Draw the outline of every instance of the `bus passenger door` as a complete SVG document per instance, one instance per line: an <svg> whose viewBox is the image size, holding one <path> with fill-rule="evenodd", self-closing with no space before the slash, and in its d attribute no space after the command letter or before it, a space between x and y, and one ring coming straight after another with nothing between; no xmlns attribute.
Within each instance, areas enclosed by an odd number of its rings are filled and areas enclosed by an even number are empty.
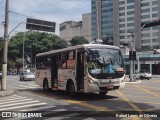
<svg viewBox="0 0 160 120"><path fill-rule="evenodd" d="M52 56L51 69L51 84L53 89L57 90L58 86L58 77L57 79L58 73L58 56Z"/></svg>
<svg viewBox="0 0 160 120"><path fill-rule="evenodd" d="M76 79L77 87L77 91L79 91L83 89L84 89L84 52L77 52L77 61L76 74Z"/></svg>

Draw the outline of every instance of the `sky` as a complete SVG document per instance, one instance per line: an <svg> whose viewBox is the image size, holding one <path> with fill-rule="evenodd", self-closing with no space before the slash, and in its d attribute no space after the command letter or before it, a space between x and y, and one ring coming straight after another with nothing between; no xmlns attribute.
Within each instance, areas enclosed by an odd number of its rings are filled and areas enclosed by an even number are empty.
<svg viewBox="0 0 160 120"><path fill-rule="evenodd" d="M19 23L24 22L26 22L26 19L29 18L44 20L54 22L56 22L56 30L55 34L59 35L59 24L65 21L71 21L69 20L77 21L81 21L82 19L82 14L91 12L91 0L9 0L9 34ZM7 0L0 0L0 36L3 36L4 32L4 27L2 22L6 21L5 20L5 1ZM26 31L26 27L25 24L21 24L11 35L13 35L17 32L24 31Z"/></svg>

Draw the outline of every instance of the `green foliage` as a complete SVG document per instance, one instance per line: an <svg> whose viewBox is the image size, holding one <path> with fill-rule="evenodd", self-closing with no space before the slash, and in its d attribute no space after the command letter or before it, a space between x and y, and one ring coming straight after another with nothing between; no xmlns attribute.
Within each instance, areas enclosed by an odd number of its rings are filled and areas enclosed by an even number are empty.
<svg viewBox="0 0 160 120"><path fill-rule="evenodd" d="M19 68L18 69L22 67L23 67L23 59L21 58L17 58L16 60L15 67Z"/></svg>
<svg viewBox="0 0 160 120"><path fill-rule="evenodd" d="M18 60L23 58L23 38L25 38L24 40L24 47L25 63L28 55L31 59L33 64L34 64L35 57L37 53L45 52L48 51L63 48L67 47L67 43L59 37L55 35L41 32L30 31L26 31L28 32L25 32L25 37L24 36L24 32L20 32L16 33L16 35L11 37L10 41L9 42L8 54L8 58L13 61L16 61L15 64L17 68L20 67L22 67L22 61Z"/></svg>
<svg viewBox="0 0 160 120"><path fill-rule="evenodd" d="M75 36L77 37L71 38L73 39L69 42L73 45L71 46L74 46L82 44L88 44L89 42L83 37Z"/></svg>
<svg viewBox="0 0 160 120"><path fill-rule="evenodd" d="M8 58L8 65L7 66L9 71L10 68L14 68L16 63L12 60L9 60Z"/></svg>

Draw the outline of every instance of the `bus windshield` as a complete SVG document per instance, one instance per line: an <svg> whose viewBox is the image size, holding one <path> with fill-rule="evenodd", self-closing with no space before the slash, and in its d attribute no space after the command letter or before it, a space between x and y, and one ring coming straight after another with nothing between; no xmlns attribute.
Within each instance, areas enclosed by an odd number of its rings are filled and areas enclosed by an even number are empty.
<svg viewBox="0 0 160 120"><path fill-rule="evenodd" d="M123 76L124 74L124 67L123 60L120 50L116 49L102 48L88 48L88 58L87 62L89 74L93 77L97 79L106 79L119 78Z"/></svg>

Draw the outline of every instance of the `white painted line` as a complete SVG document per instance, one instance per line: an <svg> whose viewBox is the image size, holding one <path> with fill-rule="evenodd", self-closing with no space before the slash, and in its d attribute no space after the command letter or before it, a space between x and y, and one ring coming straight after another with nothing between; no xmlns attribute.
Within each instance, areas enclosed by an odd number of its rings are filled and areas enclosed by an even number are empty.
<svg viewBox="0 0 160 120"><path fill-rule="evenodd" d="M19 97L17 98L8 98L0 100L0 102L7 101L15 100L22 99L26 99L26 97Z"/></svg>
<svg viewBox="0 0 160 120"><path fill-rule="evenodd" d="M11 98L22 98L24 96L11 95L13 96L8 96L1 98L1 100Z"/></svg>
<svg viewBox="0 0 160 120"><path fill-rule="evenodd" d="M38 88L36 87L26 86L24 85L18 85L26 88Z"/></svg>
<svg viewBox="0 0 160 120"><path fill-rule="evenodd" d="M95 120L97 119L89 118L87 118L85 119L82 120Z"/></svg>
<svg viewBox="0 0 160 120"><path fill-rule="evenodd" d="M0 102L0 106L2 104L14 103L18 102L29 101L34 100L32 99L23 99L21 100L12 101L4 102Z"/></svg>
<svg viewBox="0 0 160 120"><path fill-rule="evenodd" d="M38 85L30 84L28 85L31 86L40 87Z"/></svg>
<svg viewBox="0 0 160 120"><path fill-rule="evenodd" d="M1 105L0 108L9 106L18 105L30 103L41 102L37 100L34 101L31 101L19 103L8 104L6 105Z"/></svg>
<svg viewBox="0 0 160 120"><path fill-rule="evenodd" d="M42 107L34 108L29 109L19 110L20 111L33 111L40 110L47 109L55 107L56 106L46 106Z"/></svg>
<svg viewBox="0 0 160 120"><path fill-rule="evenodd" d="M8 110L15 109L13 110L20 108L29 107L33 106L44 105L48 103L38 103L36 104L32 104L20 106L13 107L5 108L0 109L0 111Z"/></svg>

